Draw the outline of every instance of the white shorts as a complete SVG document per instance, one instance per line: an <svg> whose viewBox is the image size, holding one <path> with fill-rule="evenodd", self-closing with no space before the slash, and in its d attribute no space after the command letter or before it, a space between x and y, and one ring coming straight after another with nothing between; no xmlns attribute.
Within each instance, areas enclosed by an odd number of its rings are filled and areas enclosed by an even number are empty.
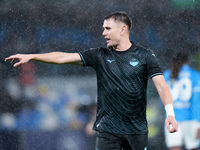
<svg viewBox="0 0 200 150"><path fill-rule="evenodd" d="M197 131L197 130L199 127L199 123L195 121L185 121L183 122L178 122L178 131L174 133L169 133L165 124L165 139L167 147L169 148L177 146L182 146L184 145L187 149L191 149L198 148L199 146L199 139L196 139Z"/></svg>

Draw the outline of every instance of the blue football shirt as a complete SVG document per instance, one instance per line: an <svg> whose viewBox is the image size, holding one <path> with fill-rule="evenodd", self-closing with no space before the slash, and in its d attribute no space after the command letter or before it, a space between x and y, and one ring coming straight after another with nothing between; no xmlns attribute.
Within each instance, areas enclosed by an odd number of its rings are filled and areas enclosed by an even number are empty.
<svg viewBox="0 0 200 150"><path fill-rule="evenodd" d="M166 70L163 74L166 81L168 85L169 86L173 101L175 116L176 120L179 121L197 120L197 122L200 118L200 76L199 72L198 72L187 65L183 65L178 76L177 80L170 79L171 70Z"/></svg>

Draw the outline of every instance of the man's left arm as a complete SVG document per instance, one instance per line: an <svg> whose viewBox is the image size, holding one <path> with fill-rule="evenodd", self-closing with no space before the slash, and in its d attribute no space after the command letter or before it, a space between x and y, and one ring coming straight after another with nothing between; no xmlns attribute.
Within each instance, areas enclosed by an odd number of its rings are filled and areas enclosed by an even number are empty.
<svg viewBox="0 0 200 150"><path fill-rule="evenodd" d="M163 104L165 108L167 115L166 121L165 121L167 128L170 133L176 132L178 129L178 125L174 117L173 103L169 88L165 81L164 77L162 76L164 75L158 75L153 77L152 78L152 79L157 90Z"/></svg>

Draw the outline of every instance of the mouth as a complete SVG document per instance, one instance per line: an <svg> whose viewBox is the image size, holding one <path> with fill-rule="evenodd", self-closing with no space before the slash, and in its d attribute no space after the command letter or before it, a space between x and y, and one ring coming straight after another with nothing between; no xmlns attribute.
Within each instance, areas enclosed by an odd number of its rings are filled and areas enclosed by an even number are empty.
<svg viewBox="0 0 200 150"><path fill-rule="evenodd" d="M111 39L110 38L106 38L107 43L109 43Z"/></svg>

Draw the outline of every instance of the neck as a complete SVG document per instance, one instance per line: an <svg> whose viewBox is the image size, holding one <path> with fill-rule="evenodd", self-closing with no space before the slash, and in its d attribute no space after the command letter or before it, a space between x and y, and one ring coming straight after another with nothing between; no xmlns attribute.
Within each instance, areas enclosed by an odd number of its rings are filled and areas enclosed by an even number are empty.
<svg viewBox="0 0 200 150"><path fill-rule="evenodd" d="M131 47L132 43L131 44L130 40L128 40L126 41L121 43L116 46L113 46L113 50L114 49L117 51L125 51L129 49Z"/></svg>

